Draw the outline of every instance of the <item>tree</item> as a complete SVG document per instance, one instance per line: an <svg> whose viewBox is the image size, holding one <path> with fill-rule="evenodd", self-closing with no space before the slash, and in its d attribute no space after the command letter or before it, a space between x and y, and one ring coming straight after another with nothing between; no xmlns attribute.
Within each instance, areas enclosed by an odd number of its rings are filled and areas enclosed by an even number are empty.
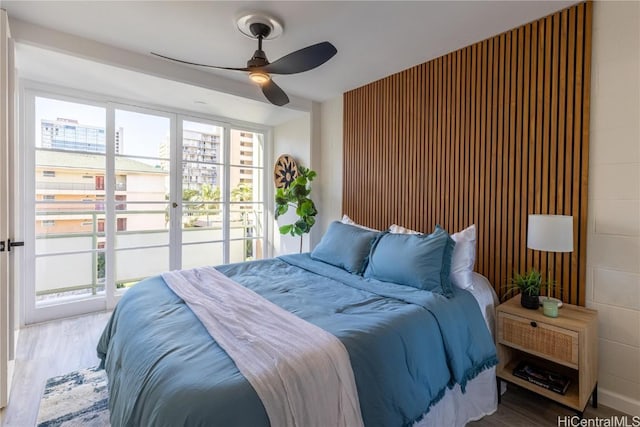
<svg viewBox="0 0 640 427"><path fill-rule="evenodd" d="M235 202L244 202L244 201L248 202L253 200L253 191L252 186L246 183L240 183L235 188L231 190L231 200Z"/></svg>
<svg viewBox="0 0 640 427"><path fill-rule="evenodd" d="M216 216L220 214L220 208L221 192L219 187L217 185L214 189L210 184L203 184L200 190L200 196L202 203L202 208L205 212L206 217L206 221L207 227L209 224L209 214Z"/></svg>
<svg viewBox="0 0 640 427"><path fill-rule="evenodd" d="M300 252L302 252L302 243L303 235L309 232L315 223L315 217L318 212L313 201L309 197L311 190L311 182L317 176L316 171L300 166L298 168L298 175L294 181L287 187L277 189L275 199L276 206L275 217L276 219L286 213L290 207L295 208L298 219L295 223L281 226L279 228L280 233L284 235L289 234L292 236L300 236Z"/></svg>
<svg viewBox="0 0 640 427"><path fill-rule="evenodd" d="M203 215L206 217L206 224L209 225L209 215L219 215L221 210L220 207L221 192L219 187L213 187L209 184L203 184L199 190L193 189L184 189L182 196L183 202L189 202L188 214L183 212L183 216L192 217L184 225L188 227L197 227L197 223Z"/></svg>

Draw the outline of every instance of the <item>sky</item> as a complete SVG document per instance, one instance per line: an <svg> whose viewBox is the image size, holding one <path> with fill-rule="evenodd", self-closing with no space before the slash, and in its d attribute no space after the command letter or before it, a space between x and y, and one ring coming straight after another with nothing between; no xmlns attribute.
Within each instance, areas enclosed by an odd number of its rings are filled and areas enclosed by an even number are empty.
<svg viewBox="0 0 640 427"><path fill-rule="evenodd" d="M121 154L134 156L153 157L159 157L160 145L168 140L170 133L170 119L166 117L117 109L115 109L115 124L116 129L123 127L124 150ZM36 147L41 147L41 138L40 125L42 119L54 120L61 118L77 120L79 125L88 125L106 128L106 108L40 97L36 97L36 117L35 125ZM212 125L184 121L184 127L193 130L207 132L214 132L216 127ZM145 163L156 164L156 161Z"/></svg>

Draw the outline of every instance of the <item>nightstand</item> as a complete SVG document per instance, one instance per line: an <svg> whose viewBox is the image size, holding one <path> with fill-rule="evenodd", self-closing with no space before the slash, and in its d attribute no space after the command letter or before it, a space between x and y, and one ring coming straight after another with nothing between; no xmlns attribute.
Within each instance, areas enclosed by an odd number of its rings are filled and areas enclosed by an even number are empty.
<svg viewBox="0 0 640 427"><path fill-rule="evenodd" d="M500 402L500 381L504 380L539 394L577 411L581 416L591 396L593 408L597 407L598 354L597 315L596 311L573 305L565 304L559 309L559 316L555 318L544 316L541 308L537 310L526 309L520 305L519 295L497 306L497 330L496 337L499 362L497 372L499 400ZM513 375L513 370L522 361L527 361L550 371L569 377L571 382L565 394L557 393Z"/></svg>

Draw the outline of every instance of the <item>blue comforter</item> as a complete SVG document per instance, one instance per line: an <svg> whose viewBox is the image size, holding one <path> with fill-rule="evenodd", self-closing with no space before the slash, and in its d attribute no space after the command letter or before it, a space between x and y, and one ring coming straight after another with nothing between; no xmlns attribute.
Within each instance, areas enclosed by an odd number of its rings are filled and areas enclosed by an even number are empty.
<svg viewBox="0 0 640 427"><path fill-rule="evenodd" d="M458 290L450 300L428 291L363 278L300 254L267 260L219 266L218 270L285 309L333 334L340 339L348 351L357 386L365 426L403 426L412 424L454 384L464 385L481 371L497 363L495 347L475 299L469 292ZM161 277L157 276L143 281L127 291L118 304L99 341L98 352L109 378L111 422L113 426L269 426L269 420L260 399L229 357L216 343L184 302L169 289Z"/></svg>

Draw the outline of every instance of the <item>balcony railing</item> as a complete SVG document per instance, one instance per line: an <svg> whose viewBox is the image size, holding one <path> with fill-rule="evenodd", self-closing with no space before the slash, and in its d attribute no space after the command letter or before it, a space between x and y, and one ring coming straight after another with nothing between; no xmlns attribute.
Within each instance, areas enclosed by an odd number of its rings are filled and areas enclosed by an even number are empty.
<svg viewBox="0 0 640 427"><path fill-rule="evenodd" d="M103 213L91 211L68 211L63 213L79 217L90 216L92 225L89 231L73 233L65 232L35 234L36 241L43 239L58 241L68 239L87 238L87 248L70 248L68 244L62 244L63 250L47 250L35 253L37 257L58 256L91 253L91 282L73 286L37 290L36 295L39 301L56 298L60 294L65 294L79 292L94 295L104 290L105 260L104 256L105 248L99 247L98 242L104 242L105 232L98 227L98 221L102 219ZM264 239L262 223L262 212L254 210L232 211L233 217L230 221L230 241L260 242ZM219 209L184 209L182 233L195 234L202 233L208 230L223 230L223 222L219 219L208 218L207 214L220 213ZM169 229L152 229L148 230L138 230L118 231L116 235L120 237L131 236L145 237L148 241L154 240L154 235L167 234ZM254 252L253 243L237 249L243 251L241 256L232 259L246 259L261 255L261 249ZM157 245L157 243L148 246L136 239L136 245L120 247L115 250L124 250L143 249ZM167 210L150 210L130 211L126 214L166 214ZM121 287L128 283L140 281L143 277L133 278L127 277L116 281L116 286ZM46 217L60 215L60 211L50 209L37 213ZM206 243L214 240L200 240L196 238L184 239L196 244ZM195 220L202 219L200 224L189 227L184 223ZM134 262L153 261L139 259Z"/></svg>
<svg viewBox="0 0 640 427"><path fill-rule="evenodd" d="M67 182L63 182L54 181L50 182L36 182L36 190L57 190L80 191L104 191L104 184L89 183ZM117 182L115 188L116 191L126 191L127 188L126 183Z"/></svg>
<svg viewBox="0 0 640 427"><path fill-rule="evenodd" d="M95 183L60 182L36 182L36 189L41 190L66 190L89 191L94 191L98 190L96 187Z"/></svg>

